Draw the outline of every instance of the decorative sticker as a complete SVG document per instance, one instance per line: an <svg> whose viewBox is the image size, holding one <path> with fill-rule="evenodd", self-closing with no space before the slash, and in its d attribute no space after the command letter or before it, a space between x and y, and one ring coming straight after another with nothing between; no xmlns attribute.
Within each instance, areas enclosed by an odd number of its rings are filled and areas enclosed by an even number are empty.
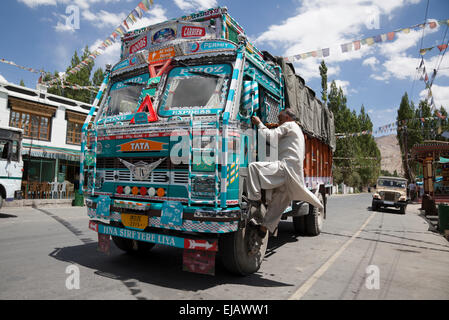
<svg viewBox="0 0 449 320"><path fill-rule="evenodd" d="M139 39L134 43L130 46L129 50L129 54L132 54L143 49L147 47L148 43L146 34L145 36Z"/></svg>
<svg viewBox="0 0 449 320"><path fill-rule="evenodd" d="M192 26L182 26L181 31L181 37L184 38L191 38L202 37L206 35L206 30L204 27Z"/></svg>
<svg viewBox="0 0 449 320"><path fill-rule="evenodd" d="M155 32L152 37L152 44L160 44L165 42L168 41L176 39L176 29L173 27L166 27Z"/></svg>
<svg viewBox="0 0 449 320"><path fill-rule="evenodd" d="M148 63L150 63L150 64L155 62L169 59L175 56L175 51L174 47L169 47L154 51L149 53L148 59Z"/></svg>
<svg viewBox="0 0 449 320"><path fill-rule="evenodd" d="M177 226L181 226L183 222L183 207L182 203L174 201L165 201L162 206L161 217L161 223L164 224L169 224Z"/></svg>
<svg viewBox="0 0 449 320"><path fill-rule="evenodd" d="M185 43L184 50L185 54L196 54L200 53L217 51L228 50L232 50L236 49L236 48L235 44L229 42L223 41L199 41L197 42Z"/></svg>
<svg viewBox="0 0 449 320"><path fill-rule="evenodd" d="M101 195L100 194L97 201L96 214L102 216L109 216L110 214L110 208L111 200L109 196Z"/></svg>

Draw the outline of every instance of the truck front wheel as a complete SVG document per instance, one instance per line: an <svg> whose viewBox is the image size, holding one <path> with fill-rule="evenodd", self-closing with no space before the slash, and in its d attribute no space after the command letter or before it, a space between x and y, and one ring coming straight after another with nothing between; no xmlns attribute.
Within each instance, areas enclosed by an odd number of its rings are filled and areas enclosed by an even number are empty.
<svg viewBox="0 0 449 320"><path fill-rule="evenodd" d="M226 269L233 273L244 276L251 274L259 270L267 248L269 235L268 231L263 239L257 235L257 229L249 225L245 226L247 227L241 228L235 232L224 234L219 238L219 247L221 260Z"/></svg>

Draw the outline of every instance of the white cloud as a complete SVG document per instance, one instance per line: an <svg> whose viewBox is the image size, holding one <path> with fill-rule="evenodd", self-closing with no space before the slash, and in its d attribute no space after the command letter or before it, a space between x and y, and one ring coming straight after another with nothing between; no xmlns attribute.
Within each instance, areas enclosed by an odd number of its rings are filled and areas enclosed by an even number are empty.
<svg viewBox="0 0 449 320"><path fill-rule="evenodd" d="M105 69L105 65L108 64L114 65L119 62L120 59L121 45L120 41L113 43L111 46L107 47L103 54L102 54L96 58L95 63L95 68L100 68L100 66L103 70ZM90 48L96 49L103 41L104 40L98 39Z"/></svg>
<svg viewBox="0 0 449 320"><path fill-rule="evenodd" d="M159 5L155 5L151 10L147 12L147 16L146 16L139 20L131 26L130 25L130 30L134 30L151 25L166 21L169 19L166 15L166 11L163 7Z"/></svg>
<svg viewBox="0 0 449 320"><path fill-rule="evenodd" d="M58 21L56 25L54 27L55 31L60 32L71 32L71 33L75 32L75 29L73 27L66 23L62 23L61 21Z"/></svg>
<svg viewBox="0 0 449 320"><path fill-rule="evenodd" d="M353 93L357 93L357 90L353 89L350 85L350 82L345 80L340 80L336 79L338 80L334 80L337 87L338 89L339 87L344 91L342 92L346 95ZM328 85L328 91L329 91L331 84L331 82L329 82Z"/></svg>
<svg viewBox="0 0 449 320"><path fill-rule="evenodd" d="M22 3L23 3L28 6L28 7L33 8L44 5L55 5L57 4L57 0L17 0Z"/></svg>
<svg viewBox="0 0 449 320"><path fill-rule="evenodd" d="M438 109L441 106L445 107L446 110L449 111L449 86L443 86L435 85L435 83L432 87L432 93L434 100L435 105ZM427 97L428 91L423 89L420 93L420 98L422 99L426 99Z"/></svg>
<svg viewBox="0 0 449 320"><path fill-rule="evenodd" d="M376 70L377 67L380 62L379 61L376 57L372 56L366 59L362 62L362 65L371 67L371 69Z"/></svg>
<svg viewBox="0 0 449 320"><path fill-rule="evenodd" d="M93 22L94 26L99 28L108 27L110 28L119 26L127 16L127 13L123 12L119 13L114 13L103 10L101 10L97 13L94 13L87 9L82 12L82 17L89 22Z"/></svg>
<svg viewBox="0 0 449 320"><path fill-rule="evenodd" d="M215 7L217 7L217 1L215 0L174 0L175 4L182 10L184 11L197 10L203 10Z"/></svg>
<svg viewBox="0 0 449 320"><path fill-rule="evenodd" d="M263 43L283 52L275 53L284 56L291 56L323 48L330 48L330 54L326 59L326 64L338 71L337 67L339 62L362 58L368 54L373 53L375 46L362 46L361 50L342 53L340 45L359 38L363 30L372 27L373 15L379 22L382 15L391 15L394 10L410 3L415 3L417 0L311 0L304 0L293 15L279 24L270 26L260 34L254 37L256 44L260 47ZM309 58L295 63L300 75L308 79L319 77L318 64L321 59ZM312 68L314 73L308 73Z"/></svg>

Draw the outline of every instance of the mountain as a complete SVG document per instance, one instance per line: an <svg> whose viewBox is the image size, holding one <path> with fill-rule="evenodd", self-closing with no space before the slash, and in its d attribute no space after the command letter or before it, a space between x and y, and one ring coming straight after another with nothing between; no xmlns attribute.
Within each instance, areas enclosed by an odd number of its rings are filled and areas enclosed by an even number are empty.
<svg viewBox="0 0 449 320"><path fill-rule="evenodd" d="M401 153L399 145L397 140L397 136L394 134L375 138L376 142L381 154L381 169L386 170L392 173L396 170L399 175L403 177L404 171L402 166Z"/></svg>

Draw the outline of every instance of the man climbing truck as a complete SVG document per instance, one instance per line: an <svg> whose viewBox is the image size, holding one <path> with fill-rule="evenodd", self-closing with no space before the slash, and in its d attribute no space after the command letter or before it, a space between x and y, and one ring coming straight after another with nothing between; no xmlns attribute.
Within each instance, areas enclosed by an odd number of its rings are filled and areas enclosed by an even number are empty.
<svg viewBox="0 0 449 320"><path fill-rule="evenodd" d="M282 220L292 216L294 228L298 234L319 235L326 212L326 195L330 193L332 182L332 153L335 146L333 115L295 73L293 66L285 60L260 51L247 41L244 31L229 15L226 8L219 7L132 31L122 37L121 61L107 71L104 82L83 127L80 186L85 195L90 219L89 227L99 233L99 247L107 251L110 239L121 249L128 252L144 252L159 244L182 248L184 271L214 274L216 254L220 257L225 267L235 273L243 275L254 273L259 269L267 247L268 233L261 238L257 228L248 222L254 217L248 202L249 164L258 161L277 161L276 142L261 139L250 119L255 115L268 127L272 127L281 111L288 107L294 112L304 134L304 186L325 206L322 210L304 201L293 201L282 214ZM267 189L261 198L266 206L272 201L272 193ZM91 122L97 103L98 111Z"/></svg>

